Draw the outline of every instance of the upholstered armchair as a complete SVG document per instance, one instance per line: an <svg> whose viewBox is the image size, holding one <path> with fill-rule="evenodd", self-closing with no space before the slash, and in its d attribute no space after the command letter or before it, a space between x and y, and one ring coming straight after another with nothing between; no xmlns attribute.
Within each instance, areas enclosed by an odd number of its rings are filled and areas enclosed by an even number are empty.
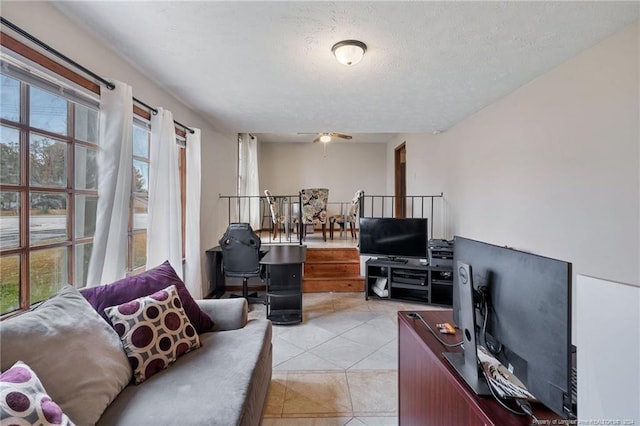
<svg viewBox="0 0 640 426"><path fill-rule="evenodd" d="M302 189L300 192L301 206L302 204L301 214L302 222L300 225L300 239L304 241L306 225L311 224L315 225L320 224L322 228L323 238L326 242L326 225L328 221L327 212L327 206L329 189L324 188L311 188L307 189Z"/></svg>
<svg viewBox="0 0 640 426"><path fill-rule="evenodd" d="M349 223L350 231L352 238L356 238L355 224L358 219L358 215L360 206L361 199L364 195L364 190L358 190L355 194L350 204L346 215L341 214L335 215L329 217L329 223L330 237L333 241L334 224L339 224L341 231L346 231L346 223Z"/></svg>
<svg viewBox="0 0 640 426"><path fill-rule="evenodd" d="M280 227L286 226L286 216L280 212L280 205L274 196L271 194L269 190L265 190L264 192L271 214L272 221L273 227L273 234L272 238L276 240Z"/></svg>

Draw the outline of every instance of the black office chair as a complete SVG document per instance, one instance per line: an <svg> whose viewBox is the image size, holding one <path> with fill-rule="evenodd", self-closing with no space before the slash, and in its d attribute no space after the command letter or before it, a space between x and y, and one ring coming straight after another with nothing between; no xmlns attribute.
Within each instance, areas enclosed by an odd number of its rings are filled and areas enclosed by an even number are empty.
<svg viewBox="0 0 640 426"><path fill-rule="evenodd" d="M225 233L219 241L220 246L222 250L222 266L224 275L228 277L243 277L243 283L242 295L231 294L231 297L244 297L250 303L265 303L265 298L258 297L257 293L248 294L248 279L251 277L258 277L262 275L262 266L259 261L261 257L260 252L261 240L248 223L232 223L228 227Z"/></svg>

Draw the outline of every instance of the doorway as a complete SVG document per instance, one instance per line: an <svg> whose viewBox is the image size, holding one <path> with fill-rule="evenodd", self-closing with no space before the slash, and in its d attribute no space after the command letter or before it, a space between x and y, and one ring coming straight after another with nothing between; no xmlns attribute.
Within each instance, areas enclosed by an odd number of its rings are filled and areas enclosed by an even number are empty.
<svg viewBox="0 0 640 426"><path fill-rule="evenodd" d="M394 160L395 168L395 217L400 218L406 217L406 142L404 142L395 149L395 162Z"/></svg>

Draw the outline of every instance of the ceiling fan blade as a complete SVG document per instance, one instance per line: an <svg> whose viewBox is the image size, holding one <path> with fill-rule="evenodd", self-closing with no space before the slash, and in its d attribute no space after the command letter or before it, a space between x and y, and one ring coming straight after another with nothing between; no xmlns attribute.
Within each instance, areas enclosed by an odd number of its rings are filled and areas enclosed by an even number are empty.
<svg viewBox="0 0 640 426"><path fill-rule="evenodd" d="M318 135L313 141L313 143L316 143L320 141L320 136L322 135Z"/></svg>
<svg viewBox="0 0 640 426"><path fill-rule="evenodd" d="M349 140L353 139L352 138L352 136L344 134L338 133L330 133L330 136L335 137L341 138Z"/></svg>

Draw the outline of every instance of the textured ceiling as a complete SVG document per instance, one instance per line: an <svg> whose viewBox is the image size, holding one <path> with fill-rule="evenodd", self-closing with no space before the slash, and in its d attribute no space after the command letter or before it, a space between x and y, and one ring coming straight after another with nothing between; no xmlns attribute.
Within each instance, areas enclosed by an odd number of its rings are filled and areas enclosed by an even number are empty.
<svg viewBox="0 0 640 426"><path fill-rule="evenodd" d="M263 140L288 138L298 140L297 132L385 133L371 138L379 141L392 134L443 131L639 18L639 2L280 2L208 1L201 2L55 1L58 8L107 43L132 64L223 131L262 133ZM359 39L369 46L361 63L348 68L333 59L331 46L342 39Z"/></svg>

